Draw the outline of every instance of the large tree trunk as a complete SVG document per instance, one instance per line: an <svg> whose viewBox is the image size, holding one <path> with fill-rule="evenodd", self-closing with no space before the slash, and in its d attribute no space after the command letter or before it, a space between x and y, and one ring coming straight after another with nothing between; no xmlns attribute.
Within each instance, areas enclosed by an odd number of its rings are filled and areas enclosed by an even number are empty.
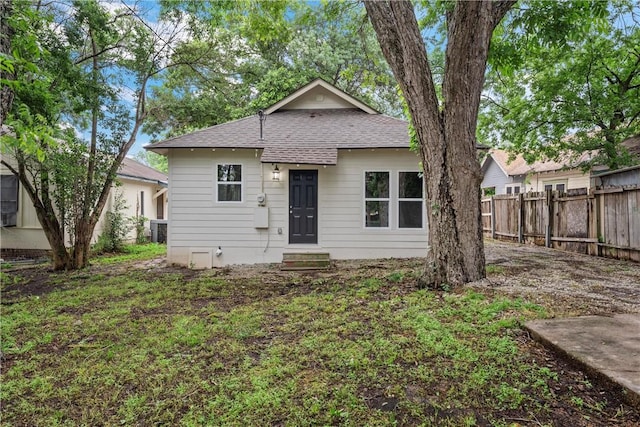
<svg viewBox="0 0 640 427"><path fill-rule="evenodd" d="M442 90L443 106L439 103L425 47L412 5L409 1L366 0L365 5L383 51L405 97L419 144L424 171L429 232L429 248L423 281L425 286L458 285L486 277L480 205L481 170L476 155L476 129L478 112L491 35L497 24L514 2L510 1L459 1L447 15L448 28L444 78Z"/></svg>

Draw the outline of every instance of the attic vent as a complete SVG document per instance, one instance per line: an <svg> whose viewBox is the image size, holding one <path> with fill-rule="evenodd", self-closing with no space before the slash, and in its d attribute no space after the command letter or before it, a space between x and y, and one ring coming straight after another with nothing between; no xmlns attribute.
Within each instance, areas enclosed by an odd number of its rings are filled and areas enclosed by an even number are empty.
<svg viewBox="0 0 640 427"><path fill-rule="evenodd" d="M315 96L315 101L319 102L323 102L324 100L324 95L319 94Z"/></svg>

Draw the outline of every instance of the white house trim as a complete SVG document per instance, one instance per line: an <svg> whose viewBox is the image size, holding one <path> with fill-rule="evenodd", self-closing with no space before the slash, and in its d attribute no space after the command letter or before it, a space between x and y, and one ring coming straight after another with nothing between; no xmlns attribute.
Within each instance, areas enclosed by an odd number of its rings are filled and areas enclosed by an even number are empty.
<svg viewBox="0 0 640 427"><path fill-rule="evenodd" d="M355 98L340 90L321 79L316 79L275 104L264 110L264 114L268 115L280 109L298 98L302 95L317 87L321 87L354 106L354 107L362 110L369 114L378 114L378 112Z"/></svg>

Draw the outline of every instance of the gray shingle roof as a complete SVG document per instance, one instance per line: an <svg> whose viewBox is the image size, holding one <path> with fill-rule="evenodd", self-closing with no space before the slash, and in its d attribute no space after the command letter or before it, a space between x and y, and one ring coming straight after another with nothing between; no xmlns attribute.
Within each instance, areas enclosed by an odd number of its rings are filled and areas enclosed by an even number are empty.
<svg viewBox="0 0 640 427"><path fill-rule="evenodd" d="M261 162L266 163L306 164L323 165L337 165L337 160L338 152L337 148L309 147L297 147L275 146L269 146L264 149L261 158Z"/></svg>
<svg viewBox="0 0 640 427"><path fill-rule="evenodd" d="M291 147L342 148L409 148L408 122L379 114L369 114L358 109L331 109L329 110L279 110L266 116L263 129L264 140L260 140L260 123L257 115L218 125L156 143L146 147L151 150L170 148L240 148Z"/></svg>
<svg viewBox="0 0 640 427"><path fill-rule="evenodd" d="M125 157L122 162L118 171L118 175L125 178L144 179L142 180L154 181L165 184L168 182L168 176L157 170L140 163L132 159Z"/></svg>

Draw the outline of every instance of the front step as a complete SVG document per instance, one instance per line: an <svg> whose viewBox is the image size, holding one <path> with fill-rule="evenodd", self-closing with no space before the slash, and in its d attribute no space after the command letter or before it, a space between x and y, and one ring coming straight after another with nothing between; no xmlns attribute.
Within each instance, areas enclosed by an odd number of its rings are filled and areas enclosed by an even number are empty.
<svg viewBox="0 0 640 427"><path fill-rule="evenodd" d="M281 266L281 270L287 271L298 270L327 270L330 266L330 257L329 253L283 253L283 260Z"/></svg>

